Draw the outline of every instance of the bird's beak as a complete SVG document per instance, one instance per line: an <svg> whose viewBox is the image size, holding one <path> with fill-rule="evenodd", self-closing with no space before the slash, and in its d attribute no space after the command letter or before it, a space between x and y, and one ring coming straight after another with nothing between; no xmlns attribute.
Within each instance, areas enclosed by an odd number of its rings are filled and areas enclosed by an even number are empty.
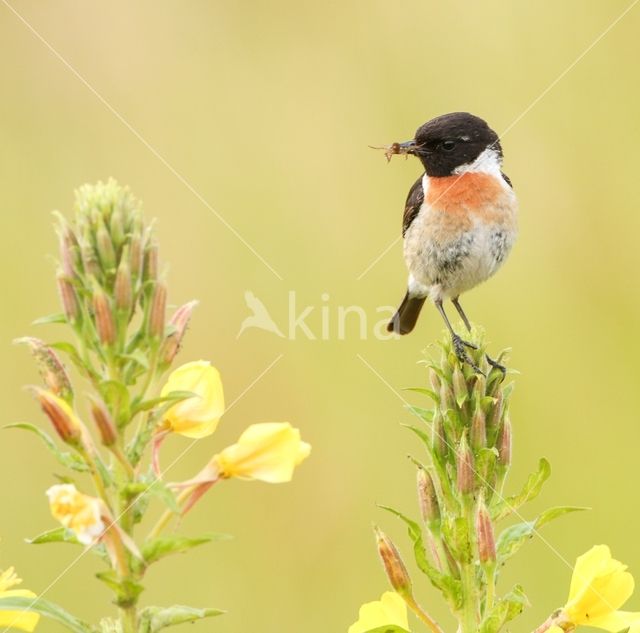
<svg viewBox="0 0 640 633"><path fill-rule="evenodd" d="M401 143L397 143L395 149L397 154L415 154L417 146L415 140L411 140Z"/></svg>

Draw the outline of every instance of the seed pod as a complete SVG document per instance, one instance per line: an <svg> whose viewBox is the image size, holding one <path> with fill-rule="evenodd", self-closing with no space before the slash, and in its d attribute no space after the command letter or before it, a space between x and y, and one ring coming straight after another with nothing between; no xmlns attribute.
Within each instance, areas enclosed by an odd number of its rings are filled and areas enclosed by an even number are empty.
<svg viewBox="0 0 640 633"><path fill-rule="evenodd" d="M194 309L198 305L198 301L192 301L180 307L174 314L168 323L176 329L165 339L160 353L161 365L168 366L173 361L179 350Z"/></svg>

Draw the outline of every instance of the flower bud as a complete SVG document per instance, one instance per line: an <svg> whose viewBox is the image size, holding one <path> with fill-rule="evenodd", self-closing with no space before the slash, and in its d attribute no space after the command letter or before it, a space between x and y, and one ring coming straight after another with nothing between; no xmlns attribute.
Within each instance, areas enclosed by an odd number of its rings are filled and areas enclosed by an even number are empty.
<svg viewBox="0 0 640 633"><path fill-rule="evenodd" d="M444 423L444 419L440 411L436 409L432 429L432 440L434 455L439 458L441 463L445 463L449 450Z"/></svg>
<svg viewBox="0 0 640 633"><path fill-rule="evenodd" d="M75 289L72 283L62 270L58 272L57 281L58 290L64 313L67 320L70 324L74 325L80 320L80 309Z"/></svg>
<svg viewBox="0 0 640 633"><path fill-rule="evenodd" d="M468 391L466 381L460 367L456 365L453 372L452 377L453 394L458 407L462 407L468 396Z"/></svg>
<svg viewBox="0 0 640 633"><path fill-rule="evenodd" d="M166 312L167 288L163 282L157 282L154 287L151 302L148 327L149 335L154 338L160 339L164 336Z"/></svg>
<svg viewBox="0 0 640 633"><path fill-rule="evenodd" d="M441 385L440 392L440 405L441 411L454 410L455 408L455 404L454 395L452 390L447 383L443 381Z"/></svg>
<svg viewBox="0 0 640 633"><path fill-rule="evenodd" d="M132 278L127 255L127 250L125 247L116 275L114 287L115 304L117 309L123 313L130 314L133 304Z"/></svg>
<svg viewBox="0 0 640 633"><path fill-rule="evenodd" d="M92 243L92 239L88 229L87 228L80 245L80 251L84 270L87 275L97 277L100 275L100 267L99 267L97 255Z"/></svg>
<svg viewBox="0 0 640 633"><path fill-rule="evenodd" d="M475 486L475 476L473 460L473 455L470 449L465 434L462 438L456 454L456 482L458 491L463 495L472 493Z"/></svg>
<svg viewBox="0 0 640 633"><path fill-rule="evenodd" d="M439 527L441 515L437 492L435 486L431 473L422 468L418 468L417 475L417 485L419 504L423 520L432 530Z"/></svg>
<svg viewBox="0 0 640 633"><path fill-rule="evenodd" d="M113 212L110 222L110 232L114 247L117 249L123 244L125 237L124 223L122 211L117 207Z"/></svg>
<svg viewBox="0 0 640 633"><path fill-rule="evenodd" d="M70 444L76 444L79 440L81 436L81 424L72 409L66 401L49 391L34 387L32 391L45 413L52 423L57 433L64 442Z"/></svg>
<svg viewBox="0 0 640 633"><path fill-rule="evenodd" d="M145 249L144 254L144 266L143 277L144 281L154 281L158 279L158 247L155 242L151 242Z"/></svg>
<svg viewBox="0 0 640 633"><path fill-rule="evenodd" d="M116 265L116 254L113 242L103 220L100 218L97 223L96 236L95 234L97 252L104 271L109 271L114 269Z"/></svg>
<svg viewBox="0 0 640 633"><path fill-rule="evenodd" d="M502 392L498 392L495 397L495 401L491 408L487 421L487 425L489 429L494 430L498 429L501 421L503 410L503 405L504 401Z"/></svg>
<svg viewBox="0 0 640 633"><path fill-rule="evenodd" d="M161 365L168 366L173 361L179 350L194 309L199 303L196 301L192 301L178 308L171 318L169 323L175 330L165 339L160 353Z"/></svg>
<svg viewBox="0 0 640 633"><path fill-rule="evenodd" d="M429 381L432 389L436 394L440 393L441 383L440 378L436 371L432 368L429 368Z"/></svg>
<svg viewBox="0 0 640 633"><path fill-rule="evenodd" d="M105 404L100 400L90 397L91 407L91 413L99 433L103 445L108 446L112 446L117 441L117 429L112 417Z"/></svg>
<svg viewBox="0 0 640 633"><path fill-rule="evenodd" d="M375 531L378 551L388 578L392 587L402 596L412 596L412 583L405 565L401 558L397 549L389 537L383 533L380 529L374 527Z"/></svg>
<svg viewBox="0 0 640 633"><path fill-rule="evenodd" d="M71 228L65 224L59 230L59 244L60 260L63 273L70 278L74 278L77 274L78 259L77 255L78 251L78 245L74 234Z"/></svg>
<svg viewBox="0 0 640 633"><path fill-rule="evenodd" d="M475 374L475 382L473 388L473 393L476 403L480 403L486 395L486 377L482 374Z"/></svg>
<svg viewBox="0 0 640 633"><path fill-rule="evenodd" d="M495 563L496 559L496 547L493 527L490 515L483 500L481 500L476 514L475 523L478 547L479 560L482 565Z"/></svg>
<svg viewBox="0 0 640 633"><path fill-rule="evenodd" d="M475 411L471 422L470 441L472 448L476 451L485 447L487 442L486 435L486 420L485 415L480 406L478 405Z"/></svg>
<svg viewBox="0 0 640 633"><path fill-rule="evenodd" d="M72 402L73 396L72 387L67 373L61 361L55 352L41 340L33 337L23 337L25 338L16 339L15 343L28 345L37 365L43 381L47 389L55 395L68 402Z"/></svg>
<svg viewBox="0 0 640 633"><path fill-rule="evenodd" d="M109 298L102 288L95 282L92 300L96 327L100 341L105 345L112 345L116 339L116 330L115 323L110 303Z"/></svg>
<svg viewBox="0 0 640 633"><path fill-rule="evenodd" d="M511 423L507 414L504 420L499 434L497 443L498 455L498 461L501 466L506 467L510 466L512 453L512 440Z"/></svg>

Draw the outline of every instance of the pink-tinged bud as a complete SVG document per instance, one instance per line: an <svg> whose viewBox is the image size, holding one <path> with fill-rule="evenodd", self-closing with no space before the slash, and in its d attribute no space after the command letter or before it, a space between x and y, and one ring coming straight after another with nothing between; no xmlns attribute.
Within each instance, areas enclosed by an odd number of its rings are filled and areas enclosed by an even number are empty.
<svg viewBox="0 0 640 633"><path fill-rule="evenodd" d="M432 389L437 395L440 391L441 385L440 377L432 367L429 370L429 381Z"/></svg>
<svg viewBox="0 0 640 633"><path fill-rule="evenodd" d="M475 523L478 547L479 560L482 565L495 563L496 559L496 547L493 527L490 515L483 500L481 500L476 515Z"/></svg>
<svg viewBox="0 0 640 633"><path fill-rule="evenodd" d="M442 382L440 392L440 407L443 412L449 410L455 410L455 402L454 395L450 387L444 382Z"/></svg>
<svg viewBox="0 0 640 633"><path fill-rule="evenodd" d="M55 352L41 340L33 337L23 337L25 338L15 339L15 343L28 345L38 367L39 372L46 387L50 392L68 402L71 402L73 398L72 386L64 366Z"/></svg>
<svg viewBox="0 0 640 633"><path fill-rule="evenodd" d="M495 402L492 406L487 420L487 424L488 428L494 430L498 428L502 417L504 400L502 392L499 392L495 397Z"/></svg>
<svg viewBox="0 0 640 633"><path fill-rule="evenodd" d="M470 441L472 447L476 452L482 448L486 447L487 440L486 435L486 417L480 406L477 406L471 422Z"/></svg>
<svg viewBox="0 0 640 633"><path fill-rule="evenodd" d="M511 424L508 414L505 418L499 434L497 443L498 455L498 463L504 467L509 467L511 463L512 451L512 437Z"/></svg>
<svg viewBox="0 0 640 633"><path fill-rule="evenodd" d="M100 274L100 268L97 255L92 243L92 238L88 228L84 232L82 241L80 245L80 251L84 270L86 275L93 276L97 278Z"/></svg>
<svg viewBox="0 0 640 633"><path fill-rule="evenodd" d="M149 332L150 336L159 339L163 337L164 333L166 318L166 310L167 290L165 284L161 282L157 282L154 287L151 303L151 307L149 315Z"/></svg>
<svg viewBox="0 0 640 633"><path fill-rule="evenodd" d="M42 409L52 423L57 433L64 442L70 444L75 444L81 439L81 425L68 403L61 398L46 390L35 387L32 390Z"/></svg>
<svg viewBox="0 0 640 633"><path fill-rule="evenodd" d="M402 596L412 596L412 586L410 577L397 549L389 537L384 534L380 529L374 528L375 530L378 552L382 561L385 571L392 587L396 591Z"/></svg>
<svg viewBox="0 0 640 633"><path fill-rule="evenodd" d="M80 317L80 309L76 292L73 284L65 274L60 270L57 276L57 282L58 290L64 313L68 322L73 325L79 321Z"/></svg>
<svg viewBox="0 0 640 633"><path fill-rule="evenodd" d="M116 249L120 247L124 241L125 235L124 225L122 211L116 207L112 214L110 222L110 232L113 243Z"/></svg>
<svg viewBox="0 0 640 633"><path fill-rule="evenodd" d="M91 398L91 413L99 432L102 443L106 446L112 446L117 441L117 431L116 426L110 413L103 402L93 398Z"/></svg>
<svg viewBox="0 0 640 633"><path fill-rule="evenodd" d="M144 254L144 268L143 277L145 281L154 281L158 279L158 247L155 242L151 242L146 248Z"/></svg>
<svg viewBox="0 0 640 633"><path fill-rule="evenodd" d="M422 468L418 468L417 475L417 486L419 503L423 521L433 530L438 528L440 524L441 515L437 492L435 486L432 476L429 472Z"/></svg>
<svg viewBox="0 0 640 633"><path fill-rule="evenodd" d="M486 377L481 374L475 374L475 383L473 387L473 392L476 403L479 404L486 395Z"/></svg>
<svg viewBox="0 0 640 633"><path fill-rule="evenodd" d="M460 368L457 364L453 371L452 378L453 394L458 407L462 406L468 397L468 391L466 381Z"/></svg>
<svg viewBox="0 0 640 633"><path fill-rule="evenodd" d="M475 474L474 469L473 456L466 439L466 435L463 435L456 456L456 478L457 488L460 493L464 495L472 493L475 487Z"/></svg>
<svg viewBox="0 0 640 633"><path fill-rule="evenodd" d="M194 309L198 305L198 301L192 301L180 307L175 313L174 313L169 322L171 326L175 329L164 341L160 354L161 364L168 365L172 362L179 350Z"/></svg>
<svg viewBox="0 0 640 633"><path fill-rule="evenodd" d="M110 271L114 269L116 265L116 255L114 245L110 235L103 221L99 220L96 232L96 248L104 271Z"/></svg>
<svg viewBox="0 0 640 633"><path fill-rule="evenodd" d="M101 343L105 345L111 345L115 343L116 339L116 329L115 322L109 298L102 288L96 283L94 286L94 291L92 300L93 306L95 323L99 338Z"/></svg>
<svg viewBox="0 0 640 633"><path fill-rule="evenodd" d="M139 279L142 273L143 261L144 256L140 234L134 234L131 238L130 245L130 267L132 278L135 280Z"/></svg>
<svg viewBox="0 0 640 633"><path fill-rule="evenodd" d="M133 294L131 273L127 256L127 250L125 247L116 275L114 287L115 305L118 310L128 315L133 307Z"/></svg>

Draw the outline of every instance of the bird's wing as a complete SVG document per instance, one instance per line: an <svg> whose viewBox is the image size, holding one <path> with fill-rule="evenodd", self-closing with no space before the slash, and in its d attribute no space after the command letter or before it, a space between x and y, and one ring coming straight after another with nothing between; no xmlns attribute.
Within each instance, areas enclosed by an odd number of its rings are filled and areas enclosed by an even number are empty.
<svg viewBox="0 0 640 633"><path fill-rule="evenodd" d="M422 175L413 185L410 190L405 204L405 208L403 216L403 222L402 233L403 237L411 224L417 215L424 200L424 192L422 184Z"/></svg>

